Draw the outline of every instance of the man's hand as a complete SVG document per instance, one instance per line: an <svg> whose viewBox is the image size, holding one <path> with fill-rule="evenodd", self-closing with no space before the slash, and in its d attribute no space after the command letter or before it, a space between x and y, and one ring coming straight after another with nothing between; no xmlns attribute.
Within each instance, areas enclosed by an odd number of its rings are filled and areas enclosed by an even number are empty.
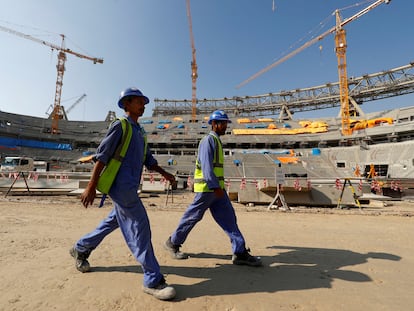
<svg viewBox="0 0 414 311"><path fill-rule="evenodd" d="M219 198L223 197L224 195L224 190L220 188L215 188L214 191L215 196Z"/></svg>
<svg viewBox="0 0 414 311"><path fill-rule="evenodd" d="M172 184L176 183L175 182L175 176L165 171L164 175L163 173L164 178Z"/></svg>
<svg viewBox="0 0 414 311"><path fill-rule="evenodd" d="M176 183L175 176L165 170L157 164L155 164L149 168L150 170L155 171L162 175L165 179L171 183L172 185Z"/></svg>
<svg viewBox="0 0 414 311"><path fill-rule="evenodd" d="M94 200L96 196L96 191L94 187L87 186L87 187L81 195L81 197L80 198L82 203L85 208L88 208L89 205L92 205Z"/></svg>
<svg viewBox="0 0 414 311"><path fill-rule="evenodd" d="M94 200L96 196L96 189L99 177L105 165L104 163L98 160L95 163L91 178L86 188L83 193L82 193L80 198L82 203L85 208L88 208L89 205L92 205Z"/></svg>

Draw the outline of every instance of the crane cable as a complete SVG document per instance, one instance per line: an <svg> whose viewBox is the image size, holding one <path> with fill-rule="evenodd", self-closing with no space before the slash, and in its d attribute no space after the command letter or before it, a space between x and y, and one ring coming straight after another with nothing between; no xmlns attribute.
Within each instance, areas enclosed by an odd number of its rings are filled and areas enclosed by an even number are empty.
<svg viewBox="0 0 414 311"><path fill-rule="evenodd" d="M298 48L290 53L280 58L276 61L261 70L236 86L236 88L240 88L268 71L273 68L284 62L310 46L326 37L326 36L335 32L338 26L338 24L323 33L315 37L308 41ZM360 2L352 6L344 8L347 9L354 6L358 6L368 2L374 2L362 10L348 18L342 21L340 27L344 26L350 22L364 15L371 10L382 3L388 3L392 0L376 0L375 2L372 0L365 0L367 1ZM332 15L334 15L336 11L342 11L340 10L336 10Z"/></svg>

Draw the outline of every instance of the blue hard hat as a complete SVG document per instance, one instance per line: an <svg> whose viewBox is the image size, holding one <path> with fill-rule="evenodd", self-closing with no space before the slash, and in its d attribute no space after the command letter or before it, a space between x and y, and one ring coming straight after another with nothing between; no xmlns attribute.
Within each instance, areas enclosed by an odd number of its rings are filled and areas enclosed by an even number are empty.
<svg viewBox="0 0 414 311"><path fill-rule="evenodd" d="M209 121L208 119L208 124L211 124L213 120L220 121L228 121L226 122L231 123L231 121L228 117L226 113L222 110L215 110L210 116Z"/></svg>
<svg viewBox="0 0 414 311"><path fill-rule="evenodd" d="M124 98L130 96L134 96L143 97L145 100L145 104L147 104L149 103L149 99L145 96L143 94L140 90L134 87L130 87L121 92L120 96L119 97L118 106L122 109L124 108L123 101Z"/></svg>

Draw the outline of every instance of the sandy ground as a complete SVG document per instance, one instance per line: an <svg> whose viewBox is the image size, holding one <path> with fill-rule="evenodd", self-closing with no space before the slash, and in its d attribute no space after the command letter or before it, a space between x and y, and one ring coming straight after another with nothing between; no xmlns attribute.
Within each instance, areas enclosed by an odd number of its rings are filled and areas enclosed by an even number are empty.
<svg viewBox="0 0 414 311"><path fill-rule="evenodd" d="M165 196L143 198L151 221L154 249L168 282L176 288L178 294L175 300L168 302L159 301L141 291L142 272L127 248L119 230L109 235L90 257L92 272L83 274L77 271L68 250L77 238L93 229L104 218L111 208L110 201L102 208L83 209L76 197L0 197L0 310L82 310L224 310L414 310L414 267L414 204L401 202L384 207L380 204L353 210L295 208L291 211L269 211L264 207L246 207L235 203L240 227L253 254L261 257L265 266L258 268L231 265L230 242L208 213L196 227L182 249L192 255L187 261L172 260L161 245L175 227L185 207L192 198L192 194L175 194L172 203L170 195L168 205Z"/></svg>

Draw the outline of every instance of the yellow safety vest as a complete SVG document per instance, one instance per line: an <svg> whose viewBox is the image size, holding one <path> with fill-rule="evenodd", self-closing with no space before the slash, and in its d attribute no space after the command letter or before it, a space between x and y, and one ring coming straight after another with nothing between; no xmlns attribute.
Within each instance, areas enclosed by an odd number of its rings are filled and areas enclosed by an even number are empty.
<svg viewBox="0 0 414 311"><path fill-rule="evenodd" d="M132 136L132 127L126 118L118 118L121 122L122 130L123 132L121 141L117 147L114 154L105 167L100 176L98 180L97 188L100 192L104 194L108 194L111 187L115 179L124 158L128 149ZM147 137L145 131L141 126L141 130L144 140L144 146L143 163L145 162L147 150Z"/></svg>
<svg viewBox="0 0 414 311"><path fill-rule="evenodd" d="M216 177L218 178L220 187L224 190L224 155L221 142L215 135L209 134L214 138L215 144L215 152L213 158L213 171ZM201 166L197 158L196 162L196 166L194 174L194 192L213 192L213 190L209 189L203 175L202 171Z"/></svg>

